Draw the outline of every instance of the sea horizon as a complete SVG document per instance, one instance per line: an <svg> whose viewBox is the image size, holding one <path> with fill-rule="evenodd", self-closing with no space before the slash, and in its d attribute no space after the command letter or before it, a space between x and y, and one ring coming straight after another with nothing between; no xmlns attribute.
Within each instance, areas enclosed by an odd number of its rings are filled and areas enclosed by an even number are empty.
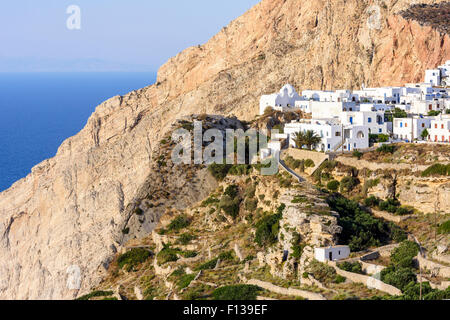
<svg viewBox="0 0 450 320"><path fill-rule="evenodd" d="M0 110L2 114L0 118L0 192L7 190L17 181L27 176L33 167L45 160L54 157L62 142L78 133L86 124L96 107L113 96L126 94L132 91L146 87L155 83L156 79L156 72L99 71L61 72L56 71L42 72L0 72Z"/></svg>

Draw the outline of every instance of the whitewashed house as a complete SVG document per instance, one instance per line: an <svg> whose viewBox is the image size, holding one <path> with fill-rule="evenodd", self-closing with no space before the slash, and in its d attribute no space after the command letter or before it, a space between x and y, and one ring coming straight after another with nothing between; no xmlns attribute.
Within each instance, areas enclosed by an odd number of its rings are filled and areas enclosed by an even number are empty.
<svg viewBox="0 0 450 320"><path fill-rule="evenodd" d="M360 111L380 111L385 112L393 110L396 106L392 105L382 104L364 103L361 103L360 106Z"/></svg>
<svg viewBox="0 0 450 320"><path fill-rule="evenodd" d="M281 92L269 95L265 95L261 96L260 101L260 115L263 115L266 109L270 107L276 110L285 112L290 111L295 109L296 100L297 101L303 100L298 94L294 88L290 84L286 84L280 91Z"/></svg>
<svg viewBox="0 0 450 320"><path fill-rule="evenodd" d="M289 145L292 147L297 147L294 140L297 133L311 131L315 132L322 140L316 147L316 151L327 152L332 152L343 149L345 151L352 151L358 149L365 149L369 147L369 135L367 127L355 125L341 125L336 117L332 119L318 119L295 121L285 125L284 132L289 136Z"/></svg>
<svg viewBox="0 0 450 320"><path fill-rule="evenodd" d="M429 69L431 70L426 70L425 75L425 83L431 84L433 86L439 86L441 83L441 74L440 69Z"/></svg>
<svg viewBox="0 0 450 320"><path fill-rule="evenodd" d="M438 66L438 68L434 69L426 70L425 75L425 83L431 84L433 86L446 86L450 85L450 60L447 60L444 65Z"/></svg>
<svg viewBox="0 0 450 320"><path fill-rule="evenodd" d="M357 97L349 90L324 91L320 90L303 90L302 93L302 97L304 100L308 100L324 102L357 102Z"/></svg>
<svg viewBox="0 0 450 320"><path fill-rule="evenodd" d="M359 111L359 106L354 102L330 102L316 101L312 101L310 106L311 110L312 118L319 119L326 119L335 117L339 117L342 112L351 111Z"/></svg>
<svg viewBox="0 0 450 320"><path fill-rule="evenodd" d="M427 129L428 130L430 129L432 117L425 117L415 116L411 118L395 118L393 122L393 134L395 139L404 140L411 142L415 140L419 140L420 141L424 140L422 136L423 131Z"/></svg>
<svg viewBox="0 0 450 320"><path fill-rule="evenodd" d="M398 87L381 87L379 88L364 88L361 90L354 91L353 94L358 97L360 102L366 103L366 102L382 104L393 104L400 103L400 99L402 88Z"/></svg>
<svg viewBox="0 0 450 320"><path fill-rule="evenodd" d="M380 111L377 112L373 111L361 111L357 112L342 112L340 115L340 122L345 125L357 125L367 127L369 134L388 134L391 132L392 126L390 123L385 121L385 116L384 112Z"/></svg>
<svg viewBox="0 0 450 320"><path fill-rule="evenodd" d="M433 142L450 142L450 115L440 115L431 120L430 127L430 129L428 129L429 135L429 139Z"/></svg>
<svg viewBox="0 0 450 320"><path fill-rule="evenodd" d="M431 100L416 100L412 101L410 111L414 114L419 114L426 115L431 111L445 111L446 107L446 101L443 99L435 99Z"/></svg>
<svg viewBox="0 0 450 320"><path fill-rule="evenodd" d="M337 261L341 260L346 259L350 256L351 252L350 248L347 246L329 246L331 247L319 248L315 248L315 259L319 261L320 262L324 263L328 261Z"/></svg>

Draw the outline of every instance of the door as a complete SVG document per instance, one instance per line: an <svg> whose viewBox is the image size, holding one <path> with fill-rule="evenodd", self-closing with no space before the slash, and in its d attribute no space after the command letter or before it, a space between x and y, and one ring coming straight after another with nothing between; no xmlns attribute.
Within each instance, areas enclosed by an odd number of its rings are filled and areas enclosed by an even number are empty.
<svg viewBox="0 0 450 320"><path fill-rule="evenodd" d="M331 252L329 252L329 261L333 261L333 253Z"/></svg>

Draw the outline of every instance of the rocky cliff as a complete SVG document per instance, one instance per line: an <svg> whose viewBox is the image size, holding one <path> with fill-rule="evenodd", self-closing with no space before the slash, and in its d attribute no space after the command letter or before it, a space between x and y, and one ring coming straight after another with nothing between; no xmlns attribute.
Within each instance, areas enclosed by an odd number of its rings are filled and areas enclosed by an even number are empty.
<svg viewBox="0 0 450 320"><path fill-rule="evenodd" d="M299 88L332 89L345 87L353 88L365 85L393 85L422 80L423 70L450 59L450 40L448 35L412 20L406 20L396 13L408 8L410 0L373 1L349 0L264 0L237 19L202 46L189 48L170 60L159 70L157 83L150 87L113 98L99 106L82 131L62 144L55 157L37 165L27 177L19 181L0 196L0 298L12 299L17 298L37 299L72 298L99 282L102 270L107 267L111 257L123 244L123 230L130 218L129 206L134 203L144 183L148 189L159 187L158 180L148 182L155 163L154 152L158 150L160 141L177 119L193 113L235 115L243 119L253 118L257 111L259 96L279 89L284 83L289 82ZM81 291L69 290L67 285L68 273L75 265L81 269L82 283ZM442 1L422 1L432 3Z"/></svg>

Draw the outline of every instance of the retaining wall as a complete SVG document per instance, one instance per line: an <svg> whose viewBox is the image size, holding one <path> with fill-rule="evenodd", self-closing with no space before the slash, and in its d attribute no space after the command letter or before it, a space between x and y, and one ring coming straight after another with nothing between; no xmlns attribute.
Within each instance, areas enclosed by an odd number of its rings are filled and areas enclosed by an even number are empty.
<svg viewBox="0 0 450 320"><path fill-rule="evenodd" d="M261 281L261 280L252 279L246 282L250 285L255 285L272 292L284 295L300 297L302 297L309 300L326 300L326 298L320 294L315 293L293 288L286 288L280 287L268 282Z"/></svg>
<svg viewBox="0 0 450 320"><path fill-rule="evenodd" d="M402 295L402 291L397 288L387 284L375 278L364 275L348 272L341 269L337 267L337 262L329 262L329 266L330 265L335 268L337 274L341 275L354 282L361 283L365 285L371 289L376 289L383 292L387 293L391 295L398 296Z"/></svg>

